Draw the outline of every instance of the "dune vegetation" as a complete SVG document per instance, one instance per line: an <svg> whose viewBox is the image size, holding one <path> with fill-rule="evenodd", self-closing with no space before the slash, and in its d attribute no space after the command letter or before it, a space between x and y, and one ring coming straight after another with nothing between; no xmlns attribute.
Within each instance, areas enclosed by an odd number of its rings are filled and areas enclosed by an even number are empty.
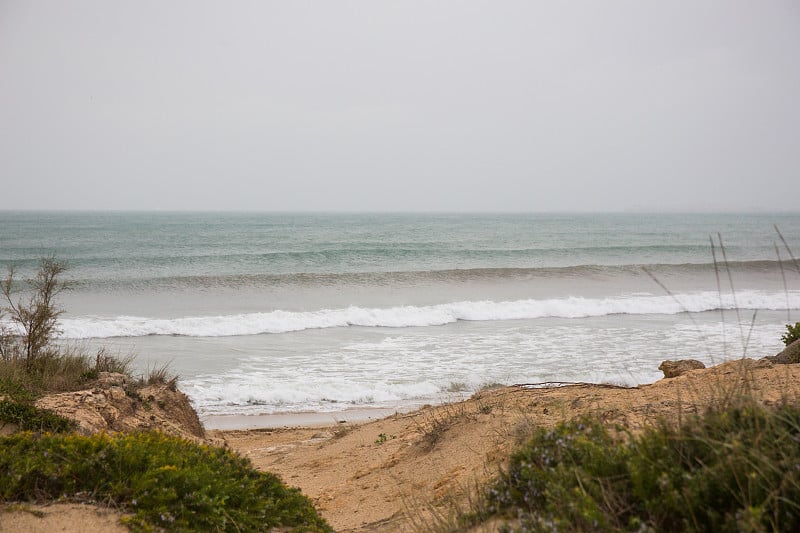
<svg viewBox="0 0 800 533"><path fill-rule="evenodd" d="M154 431L128 433L83 435L76 433L76 422L35 406L34 401L45 394L76 390L91 385L101 373L125 374L130 384L124 394L135 397L139 388L170 379L164 368L155 369L148 377L133 378L129 359L114 358L102 351L93 356L65 349L54 342L58 331L56 319L61 313L55 297L69 286L60 279L67 265L51 258L42 259L36 277L24 283L25 290L17 291L13 269L0 285L6 304L3 309L17 329L0 327L0 427L9 426L18 431L0 438L0 502L80 501L113 506L124 513L123 522L135 531L270 531L277 527L287 531L327 532L332 530L298 489L288 488L277 476L256 470L251 463L234 452Z"/></svg>

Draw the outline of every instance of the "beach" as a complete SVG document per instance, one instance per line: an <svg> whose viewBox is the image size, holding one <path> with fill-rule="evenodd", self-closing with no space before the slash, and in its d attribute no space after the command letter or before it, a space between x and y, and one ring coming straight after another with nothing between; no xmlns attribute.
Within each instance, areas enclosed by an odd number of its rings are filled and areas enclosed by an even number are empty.
<svg viewBox="0 0 800 533"><path fill-rule="evenodd" d="M691 371L681 376L633 388L599 384L503 387L478 391L469 399L372 420L310 424L304 415L282 418L283 426L264 429L207 431L208 442L227 447L250 459L257 468L276 473L289 485L301 488L337 532L415 531L428 530L454 519L456 513L469 511L478 491L504 467L511 451L524 442L533 431L584 416L633 434L661 421L675 422L705 411L708 407L721 406L744 392L767 406L800 399L800 365L771 365L748 359ZM86 506L47 505L33 508L46 514L42 519L28 511L5 513L0 531L45 531L56 522L62 531L80 531L86 517L92 520L108 520L109 510Z"/></svg>

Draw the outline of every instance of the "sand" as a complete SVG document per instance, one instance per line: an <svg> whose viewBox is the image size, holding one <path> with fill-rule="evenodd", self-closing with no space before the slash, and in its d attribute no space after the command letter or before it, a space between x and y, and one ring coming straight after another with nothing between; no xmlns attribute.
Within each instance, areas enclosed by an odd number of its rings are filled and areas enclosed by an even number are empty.
<svg viewBox="0 0 800 533"><path fill-rule="evenodd" d="M800 364L758 368L752 360L727 363L710 369L694 370L685 375L632 389L603 385L581 384L544 388L516 386L478 392L469 400L368 421L340 423L339 417L326 424L308 427L308 413L271 420L273 427L279 420L285 426L262 429L209 431L209 437L249 457L257 468L275 472L289 484L301 488L337 532L416 531L450 520L457 510L467 508L476 488L497 474L511 451L537 427L547 427L576 416L588 415L612 424L618 423L636 431L662 417L675 418L704 409L709 403L720 402L746 385L755 397L766 404L800 400ZM30 513L0 513L0 524L10 524L13 517L18 531L86 531L83 520L73 521L65 514L55 529ZM112 531L99 526L90 530Z"/></svg>
<svg viewBox="0 0 800 533"><path fill-rule="evenodd" d="M129 532L128 528L119 523L119 519L122 515L114 509L85 504L69 503L56 503L49 505L0 505L0 532L18 533L89 532L97 532L120 533Z"/></svg>

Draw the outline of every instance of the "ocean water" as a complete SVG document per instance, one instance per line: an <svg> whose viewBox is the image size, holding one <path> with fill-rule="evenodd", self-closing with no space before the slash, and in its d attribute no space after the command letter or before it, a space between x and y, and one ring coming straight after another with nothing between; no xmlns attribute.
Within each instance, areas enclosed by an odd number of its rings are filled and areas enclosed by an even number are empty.
<svg viewBox="0 0 800 533"><path fill-rule="evenodd" d="M63 296L62 340L91 350L103 345L123 355L133 353L140 372L168 362L201 415L343 411L355 407L402 408L460 398L487 384L589 381L636 385L660 379L659 362L666 358L696 358L710 364L747 355L758 357L779 352L784 323L800 320L800 273L773 226L778 225L792 252L800 254L800 215L587 215L105 213L0 212L0 264L15 264L23 276L34 271L38 258L51 254L68 261L75 288Z"/></svg>

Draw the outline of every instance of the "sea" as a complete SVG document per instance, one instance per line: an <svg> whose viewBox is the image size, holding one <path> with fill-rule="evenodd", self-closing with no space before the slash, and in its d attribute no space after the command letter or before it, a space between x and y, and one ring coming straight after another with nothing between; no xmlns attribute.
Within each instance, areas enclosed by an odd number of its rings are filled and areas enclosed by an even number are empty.
<svg viewBox="0 0 800 533"><path fill-rule="evenodd" d="M288 413L342 413L354 409L405 409L459 399L492 385L588 382L633 385L653 382L663 376L657 367L665 359L695 358L709 365L746 356L759 357L779 352L785 325L800 319L800 269L793 256L800 255L800 214L385 214L158 212L0 212L0 265L15 265L21 277L30 276L43 256L67 260L73 289L61 295L60 341L93 352L102 347L119 356L134 356L134 368L140 373L168 364L203 419L221 415L258 415Z"/></svg>

